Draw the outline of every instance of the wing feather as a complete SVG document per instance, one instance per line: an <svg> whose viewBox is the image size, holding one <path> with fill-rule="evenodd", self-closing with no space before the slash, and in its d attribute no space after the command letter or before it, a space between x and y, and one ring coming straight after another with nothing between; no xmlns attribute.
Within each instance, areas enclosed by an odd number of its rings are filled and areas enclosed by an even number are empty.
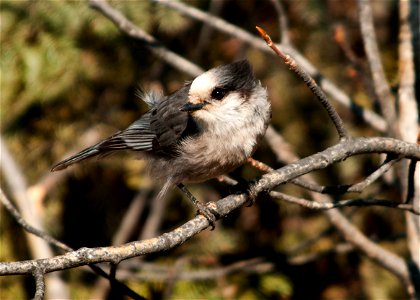
<svg viewBox="0 0 420 300"><path fill-rule="evenodd" d="M130 150L144 152L148 152L152 155L160 155L165 157L169 157L176 154L175 148L184 137L188 135L196 132L194 123L188 113L179 109L187 102L190 84L186 84L185 86L174 93L157 101L157 95L150 96L147 101L148 105L153 105L152 109L130 125L127 129L120 131L106 139L60 162L53 166L52 171L62 170L75 163L97 156L105 156L116 151L125 150Z"/></svg>

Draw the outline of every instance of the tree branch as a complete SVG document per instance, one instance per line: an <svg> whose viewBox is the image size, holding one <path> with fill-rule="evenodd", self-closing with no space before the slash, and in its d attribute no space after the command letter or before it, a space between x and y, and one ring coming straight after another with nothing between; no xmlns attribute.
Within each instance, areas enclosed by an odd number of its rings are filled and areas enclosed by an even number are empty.
<svg viewBox="0 0 420 300"><path fill-rule="evenodd" d="M284 6L281 1L282 0L270 0L276 11L278 16L279 29L280 35L280 43L284 45L290 43L290 38L288 25L288 21L284 7Z"/></svg>
<svg viewBox="0 0 420 300"><path fill-rule="evenodd" d="M178 272L177 277L178 280L200 281L218 278L239 272L254 273L264 273L272 271L274 268L274 264L266 261L263 258L257 257L255 258L247 259L223 266L205 270L188 271ZM140 263L130 267L130 269L134 268L143 271L134 273L125 269L121 269L119 273L119 279L129 279L134 277L140 280L151 280L168 281L172 279L171 271L173 271L173 267L163 266L145 262Z"/></svg>
<svg viewBox="0 0 420 300"><path fill-rule="evenodd" d="M410 204L399 203L388 200L380 199L366 199L360 198L343 200L336 202L319 202L311 201L306 199L294 197L280 192L273 191L269 194L274 198L280 199L292 203L297 204L310 209L317 210L327 210L337 208L355 206L382 206L400 209L400 210L404 210L414 213L412 214L420 215L420 211L415 208Z"/></svg>
<svg viewBox="0 0 420 300"><path fill-rule="evenodd" d="M384 153L398 155L400 154L404 157L417 160L420 160L420 145L389 138L373 137L375 138L350 138L343 140L339 143L320 152L299 160L273 172L265 174L252 188L251 195L256 195L259 191L264 190L271 189L278 185L312 171L322 169L334 163L340 162L339 157L343 159L356 155L368 153ZM285 175L282 171L286 169L291 171L295 176L285 179Z"/></svg>
<svg viewBox="0 0 420 300"><path fill-rule="evenodd" d="M416 81L419 82L419 70L420 66L418 62L416 71L415 56L419 54L419 41L420 31L419 27L420 19L420 6L419 1L399 1L399 18L400 22L399 35L399 77L400 79L398 91L398 107L399 117L398 121L399 131L403 140L420 143L419 112L420 99L416 99ZM405 164L400 168L403 175L401 179L402 193L407 202L418 208L420 207L420 165L416 162L410 162L410 164ZM415 282L417 298L420 298L420 257L419 253L420 245L420 218L406 213L406 228L408 240L408 246L413 264L417 269L417 276L412 276L418 280Z"/></svg>
<svg viewBox="0 0 420 300"><path fill-rule="evenodd" d="M46 273L95 263L108 262L116 264L123 260L137 256L168 250L183 243L209 226L208 220L203 215L199 215L174 230L154 238L141 241L136 241L119 246L92 248L84 248L51 258L17 262L0 263L0 274L4 275L32 273L34 269L41 265ZM262 176L262 178L249 187L251 197L255 197L261 192L270 190L279 185L301 175L330 165L343 160L350 156L365 153L372 153L383 152L397 154L413 159L420 159L420 145L408 143L388 138L351 138L325 150ZM208 203L221 219L235 209L246 203L248 199L248 195L245 193L237 195L231 195L216 202ZM408 280L408 269L401 259L394 257L395 261L387 267L399 276Z"/></svg>
<svg viewBox="0 0 420 300"><path fill-rule="evenodd" d="M23 216L19 219L22 223L23 219L39 228L42 228L42 223L30 198L28 194L28 190L25 177L9 151L4 141L2 136L0 136L1 168L5 181L7 182L10 190ZM32 255L35 258L49 257L54 255L52 250L48 244L43 240L36 237L31 234L26 233L29 248ZM68 298L68 291L66 283L57 275L54 275L47 278L48 284L47 293L49 297L56 298ZM2 192L0 196L2 201L6 198ZM13 207L9 201L9 207ZM16 209L12 212L17 213Z"/></svg>
<svg viewBox="0 0 420 300"><path fill-rule="evenodd" d="M170 65L182 71L195 77L204 72L203 70L196 65L187 60L181 56L167 49L156 39L138 27L130 21L122 14L117 10L113 9L105 0L89 0L89 5L98 11L114 23L120 30L122 32L132 38L144 43L147 48L157 56Z"/></svg>
<svg viewBox="0 0 420 300"><path fill-rule="evenodd" d="M260 27L256 26L257 30L261 36L266 42L269 47L280 57L289 68L301 78L316 97L327 112L336 129L340 139L344 139L350 137L341 118L335 109L331 104L325 94L315 81L310 75L297 65L296 61L290 56L283 53L272 41L270 36Z"/></svg>
<svg viewBox="0 0 420 300"><path fill-rule="evenodd" d="M0 201L24 230L37 236L44 240L50 244L55 246L58 248L68 252L70 251L74 251L72 248L61 242L52 237L46 233L32 226L26 222L17 210L3 192L0 187ZM127 295L134 299L143 299L124 284L120 282L114 280L114 284ZM88 266L96 273L101 276L107 279L112 281L109 275L99 267L94 265ZM33 269L33 273L36 280L41 280L34 275L40 276L38 273L40 268L34 263ZM44 272L42 272L42 276L44 279Z"/></svg>
<svg viewBox="0 0 420 300"><path fill-rule="evenodd" d="M396 126L396 114L394 100L380 60L380 53L378 47L373 23L372 10L369 0L358 0L359 15L359 19L365 50L372 75L375 90L384 116L393 137L398 137Z"/></svg>
<svg viewBox="0 0 420 300"><path fill-rule="evenodd" d="M325 92L330 94L335 100L364 120L374 128L382 132L386 131L387 126L382 117L371 111L359 106L351 100L349 96L345 94L342 90L329 80L322 75L317 68L313 65L294 48L289 44L287 45L278 45L282 50L283 52L287 53L295 59L302 69L309 73L312 77L321 78L319 83L321 87ZM242 29L220 18L208 14L191 6L189 6L181 2L165 0L150 0L152 1L178 11L182 14L210 25L220 31L235 37L257 49L261 50L267 53L272 54L263 41Z"/></svg>
<svg viewBox="0 0 420 300"><path fill-rule="evenodd" d="M41 268L37 268L33 271L33 275L35 280L36 292L33 299L36 300L41 300L44 298L45 292L45 278L44 273Z"/></svg>

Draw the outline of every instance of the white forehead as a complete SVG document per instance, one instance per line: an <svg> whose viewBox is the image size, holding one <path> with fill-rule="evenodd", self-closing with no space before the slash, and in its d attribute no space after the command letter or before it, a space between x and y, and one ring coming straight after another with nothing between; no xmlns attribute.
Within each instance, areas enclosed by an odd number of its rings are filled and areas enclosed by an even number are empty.
<svg viewBox="0 0 420 300"><path fill-rule="evenodd" d="M213 90L217 83L217 78L214 72L210 71L208 71L195 78L192 82L190 89L190 94L201 95L207 94L211 91Z"/></svg>

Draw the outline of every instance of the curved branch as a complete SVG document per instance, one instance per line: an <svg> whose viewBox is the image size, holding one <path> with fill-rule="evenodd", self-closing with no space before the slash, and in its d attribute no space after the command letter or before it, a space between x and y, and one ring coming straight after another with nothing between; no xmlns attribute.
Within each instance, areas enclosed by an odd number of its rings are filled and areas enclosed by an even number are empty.
<svg viewBox="0 0 420 300"><path fill-rule="evenodd" d="M199 215L174 230L173 230L158 237L141 241L136 241L119 246L92 248L84 248L51 258L17 262L0 263L0 275L6 275L31 273L41 265L46 273L94 263L109 262L116 264L123 260L150 253L165 251L183 243L209 226L208 220L203 215ZM286 182L303 174L323 168L357 154L383 152L397 154L413 159L420 159L420 145L408 143L389 138L356 138L346 140L323 151L264 175L249 188L251 197L256 197L259 193L272 189L282 183ZM221 218L247 202L249 198L247 192L237 195L231 195L216 202L208 203L217 214ZM404 261L392 254L392 263L380 261L381 264L391 270L405 281L409 281L409 273ZM385 260L375 249L376 258L368 254L374 261ZM361 233L352 233L360 238Z"/></svg>

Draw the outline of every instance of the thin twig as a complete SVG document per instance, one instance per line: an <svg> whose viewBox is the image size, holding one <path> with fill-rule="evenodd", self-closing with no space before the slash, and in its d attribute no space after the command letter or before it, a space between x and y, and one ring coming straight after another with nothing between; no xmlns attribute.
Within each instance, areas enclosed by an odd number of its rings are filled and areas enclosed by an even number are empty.
<svg viewBox="0 0 420 300"><path fill-rule="evenodd" d="M402 268L407 269L404 265L407 265L402 258L387 250L372 241L368 238L348 220L345 216L341 214L339 210L325 210L324 212L330 221L345 239L352 244L367 257L379 265L383 267L400 278L403 283L407 288L410 295L414 295L414 285L411 280L410 276L406 277ZM280 160L287 164L294 163L299 158L291 151L291 147L276 131L269 127L266 134L267 140L278 158ZM319 202L325 201L326 196L321 198L321 195L316 193L310 192L312 198ZM305 177L312 178L312 174L306 174ZM412 214L413 218L418 216Z"/></svg>
<svg viewBox="0 0 420 300"><path fill-rule="evenodd" d="M251 157L247 159L247 161L250 165L259 170L266 173L266 172L270 172L275 170L266 164Z"/></svg>
<svg viewBox="0 0 420 300"><path fill-rule="evenodd" d="M328 255L335 254L345 254L347 253L355 250L355 248L352 244L348 243L342 243L335 245L333 248L313 253L299 255L295 255L287 259L287 263L294 265L300 265L307 264L311 262L319 260L319 259Z"/></svg>
<svg viewBox="0 0 420 300"><path fill-rule="evenodd" d="M266 42L269 47L280 57L289 68L291 70L297 74L305 83L316 97L327 112L336 129L340 139L344 139L349 137L348 133L341 118L335 109L331 104L322 90L311 76L311 75L302 69L296 62L292 57L286 54L272 42L271 37L260 27L256 26L257 30L261 36Z"/></svg>
<svg viewBox="0 0 420 300"><path fill-rule="evenodd" d="M295 178L290 181L291 183L311 191L320 193L325 194L342 194L352 192L361 192L385 173L397 162L401 160L401 158L395 158L392 156L388 156L387 158L381 166L362 181L358 183L350 185L326 186L321 185L304 180L299 178ZM260 161L256 160L252 158L249 158L248 161L252 166L261 171L266 172L270 172L274 171L274 169Z"/></svg>
<svg viewBox="0 0 420 300"><path fill-rule="evenodd" d="M275 267L273 263L266 261L262 257L258 257L235 262L231 264L214 268L204 270L186 271L179 272L177 275L178 280L198 281L209 280L213 280L225 276L239 272L244 273L264 273L272 271ZM124 269L119 270L119 278L123 280L133 278L133 277L139 280L152 280L167 281L171 280L171 272L174 268L171 266L156 265L155 263L142 262L140 263L131 265Z"/></svg>
<svg viewBox="0 0 420 300"><path fill-rule="evenodd" d="M304 207L316 210L327 210L337 208L353 206L382 206L404 210L412 212L413 214L420 215L420 211L416 210L411 204L406 204L393 202L388 200L378 199L364 199L360 198L343 200L334 203L330 202L322 202L322 203L309 200L301 198L294 197L286 194L274 191L270 191L270 195L274 198L280 199L288 202L300 205Z"/></svg>
<svg viewBox="0 0 420 300"><path fill-rule="evenodd" d="M325 229L321 232L316 235L317 236L312 236L309 238L301 242L296 245L294 245L286 250L287 255L292 255L301 252L306 249L310 247L316 243L323 238L329 235L334 232L334 231L333 227L329 226L329 227Z"/></svg>
<svg viewBox="0 0 420 300"><path fill-rule="evenodd" d="M388 155L386 159L383 163L378 169L373 172L362 181L349 187L346 192L359 192L363 191L366 187L375 181L390 169L393 165L401 160L401 156L396 158L392 155Z"/></svg>
<svg viewBox="0 0 420 300"><path fill-rule="evenodd" d="M65 251L70 251L74 250L61 242L52 237L43 231L36 228L28 224L18 211L6 196L0 187L0 201L4 206L11 214L16 221L24 230L37 236L41 238L50 244L56 246L56 247Z"/></svg>
<svg viewBox="0 0 420 300"><path fill-rule="evenodd" d="M229 185L230 185L234 186L238 184L238 181L234 179L227 175L224 175L217 177L217 179L219 182L223 182Z"/></svg>

